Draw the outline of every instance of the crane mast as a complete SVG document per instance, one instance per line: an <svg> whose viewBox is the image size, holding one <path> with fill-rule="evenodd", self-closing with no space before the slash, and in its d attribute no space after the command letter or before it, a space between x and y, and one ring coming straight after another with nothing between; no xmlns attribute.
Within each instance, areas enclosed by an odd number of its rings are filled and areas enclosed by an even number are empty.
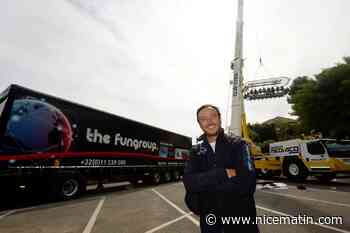
<svg viewBox="0 0 350 233"><path fill-rule="evenodd" d="M241 124L244 117L244 110L242 90L243 86L243 76L242 72L243 64L243 0L238 0L238 5L236 25L235 50L234 58L231 64L231 68L233 71L233 80L231 80L232 88L231 118L230 125L227 133L242 136L242 129Z"/></svg>
<svg viewBox="0 0 350 233"><path fill-rule="evenodd" d="M244 99L249 101L252 100L276 98L282 97L288 94L289 90L288 85L290 81L290 78L283 76L254 80L244 83L243 72L242 73L243 65L243 4L243 0L238 0L236 27L235 45L234 58L231 63L231 68L233 71L233 79L229 81L232 86L231 118L227 134L241 136L245 138L249 138L244 106Z"/></svg>

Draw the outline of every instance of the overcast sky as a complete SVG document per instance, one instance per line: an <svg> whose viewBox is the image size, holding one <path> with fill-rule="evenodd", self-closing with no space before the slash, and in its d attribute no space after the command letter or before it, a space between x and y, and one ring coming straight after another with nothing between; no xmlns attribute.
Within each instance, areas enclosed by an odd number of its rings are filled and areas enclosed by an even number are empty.
<svg viewBox="0 0 350 233"><path fill-rule="evenodd" d="M0 88L5 89L10 83L15 83L139 121L193 137L200 135L200 130L196 123L195 114L196 108L205 103L211 103L219 106L222 112L224 126L228 125L225 117L228 110L229 81L232 77L230 62L233 57L237 0L69 0L65 1L39 0L31 1L1 0L0 12ZM274 0L262 1L246 0L244 8L244 56L245 60L244 75L245 80L282 76L295 77L303 75L311 76L330 66L341 61L342 57L350 55L350 0L307 0ZM261 122L277 116L289 117L290 108L285 98L261 101L245 102L248 122ZM259 66L259 56L265 66Z"/></svg>

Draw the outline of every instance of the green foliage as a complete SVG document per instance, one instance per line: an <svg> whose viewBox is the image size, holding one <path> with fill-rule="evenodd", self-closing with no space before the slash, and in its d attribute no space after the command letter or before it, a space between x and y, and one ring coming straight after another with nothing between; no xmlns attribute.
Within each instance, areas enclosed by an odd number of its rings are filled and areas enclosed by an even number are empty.
<svg viewBox="0 0 350 233"><path fill-rule="evenodd" d="M292 104L293 114L298 115L303 131L308 132L313 129L322 132L323 136L343 138L350 135L350 126L349 122L350 116L350 57L344 57L344 63L337 64L333 67L324 70L315 76L315 80L304 76L296 78L291 85L291 90L287 101Z"/></svg>
<svg viewBox="0 0 350 233"><path fill-rule="evenodd" d="M252 125L248 124L248 126L250 129L251 134L251 138L254 142L259 143L263 142L267 140L277 140L277 137L275 129L273 124L254 124Z"/></svg>
<svg viewBox="0 0 350 233"><path fill-rule="evenodd" d="M248 124L251 139L258 144L262 148L264 148L264 144L268 141L268 142L279 141L297 138L300 138L302 131L299 123L295 120L287 118L277 117L267 121L261 124L254 124L252 125Z"/></svg>
<svg viewBox="0 0 350 233"><path fill-rule="evenodd" d="M294 96L297 92L298 91L302 89L304 85L308 84L306 83L311 83L313 80L306 76L302 76L300 77L296 77L298 78L294 79L292 85L290 86L289 97L287 99L288 103L291 103L291 96Z"/></svg>

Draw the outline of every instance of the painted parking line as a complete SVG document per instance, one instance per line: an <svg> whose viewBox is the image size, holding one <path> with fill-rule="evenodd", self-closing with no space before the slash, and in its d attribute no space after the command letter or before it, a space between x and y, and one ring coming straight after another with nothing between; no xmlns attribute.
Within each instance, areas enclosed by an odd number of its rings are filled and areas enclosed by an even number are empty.
<svg viewBox="0 0 350 233"><path fill-rule="evenodd" d="M328 225L314 223L313 225L314 225L331 230L342 233L350 233L350 231L345 230ZM256 208L279 215L283 216L294 217L294 216L278 211L264 207L257 205L256 204Z"/></svg>
<svg viewBox="0 0 350 233"><path fill-rule="evenodd" d="M16 212L18 211L16 210L13 210L9 211L1 215L0 216L0 220L6 217L15 213Z"/></svg>
<svg viewBox="0 0 350 233"><path fill-rule="evenodd" d="M183 216L182 217L187 213L179 207L164 196L160 193L154 189L151 190L155 193L169 204L179 211L179 212L183 214ZM324 228L330 230L342 233L350 233L350 231L345 230L335 227L328 225L326 225L314 223L313 225ZM293 217L293 216L286 213L281 212L276 210L270 209L262 206L256 205L256 208L262 210L275 214L283 216L286 216ZM199 222L191 216L187 216L195 225L199 226ZM268 191L263 191L266 192ZM312 199L315 200L317 199ZM341 203L336 203L339 204Z"/></svg>
<svg viewBox="0 0 350 233"><path fill-rule="evenodd" d="M144 233L153 233L166 227L187 217L193 214L191 211L190 213L188 213L177 218L167 222L150 230L149 230Z"/></svg>
<svg viewBox="0 0 350 233"><path fill-rule="evenodd" d="M1 211L0 214L0 220L1 220L6 217L16 214L34 210L39 210L47 208L58 208L62 207L61 204L66 204L63 206L67 207L71 207L77 205L79 205L85 202L95 201L98 199L95 197L91 197L89 198L85 198L80 202L75 202L75 200L72 200L64 202L57 202L42 204L34 206L27 207L15 209L8 211Z"/></svg>
<svg viewBox="0 0 350 233"><path fill-rule="evenodd" d="M172 202L160 193L154 189L151 190L170 205L173 207L182 214L185 215L187 215L187 213L182 209L178 206ZM186 218L187 218L197 226L199 226L199 221L198 221L193 217L190 215L186 216Z"/></svg>
<svg viewBox="0 0 350 233"><path fill-rule="evenodd" d="M258 190L264 193L266 193L280 196L292 198L297 199L309 201L313 201L315 202L327 204L332 205L340 206L350 208L350 206L349 204L334 202L328 201L317 199L310 198L306 197L302 197L289 194L278 193L269 191L262 190Z"/></svg>
<svg viewBox="0 0 350 233"><path fill-rule="evenodd" d="M90 233L92 230L94 226L98 215L101 210L105 200L105 197L102 197L98 204L89 220L89 221L85 227L84 231L82 232L85 233Z"/></svg>

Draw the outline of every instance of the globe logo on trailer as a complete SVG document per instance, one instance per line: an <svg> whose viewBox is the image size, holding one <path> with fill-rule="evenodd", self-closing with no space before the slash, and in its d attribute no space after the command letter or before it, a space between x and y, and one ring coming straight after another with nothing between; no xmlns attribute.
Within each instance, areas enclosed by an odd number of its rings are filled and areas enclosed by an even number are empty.
<svg viewBox="0 0 350 233"><path fill-rule="evenodd" d="M67 118L59 109L52 105L45 102L33 99L16 99L13 104L9 120L5 134L8 142L4 146L4 150L20 152L34 152L57 151L67 152L72 144L72 134L73 136L72 128Z"/></svg>

